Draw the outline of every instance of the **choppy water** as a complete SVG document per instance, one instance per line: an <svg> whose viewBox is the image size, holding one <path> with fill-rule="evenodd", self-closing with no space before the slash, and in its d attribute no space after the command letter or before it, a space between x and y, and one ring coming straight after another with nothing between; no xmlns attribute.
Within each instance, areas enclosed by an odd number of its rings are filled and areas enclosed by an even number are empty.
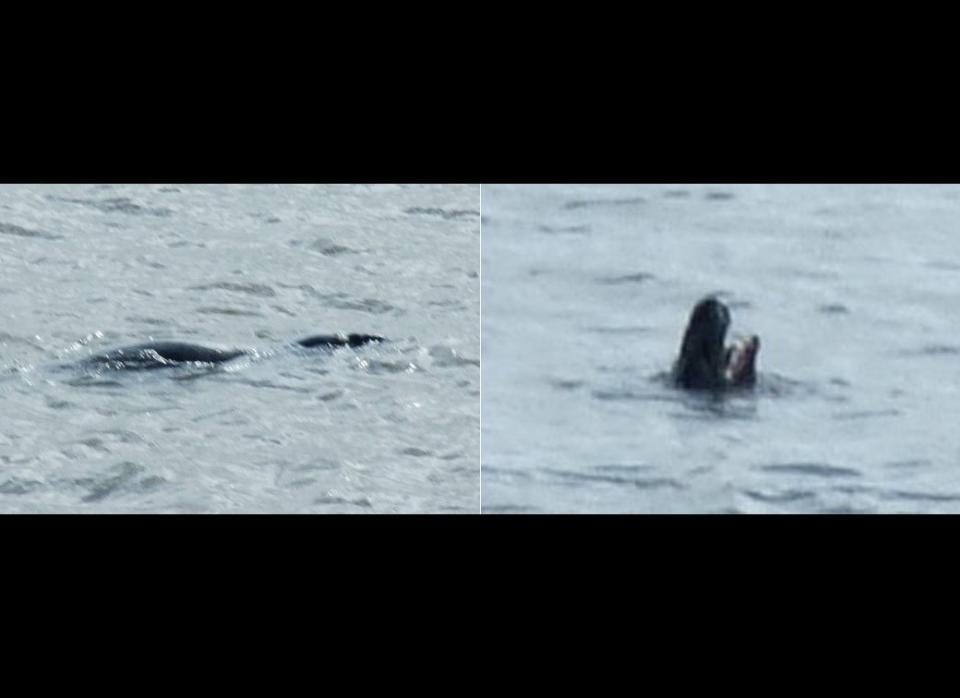
<svg viewBox="0 0 960 698"><path fill-rule="evenodd" d="M477 511L480 434L480 186L445 185L0 185L0 512L418 512ZM152 339L181 339L214 346L250 348L255 354L218 370L186 369L94 375L59 367L108 348ZM341 331L385 334L392 343L326 354L286 348L284 343L311 334Z"/></svg>
<svg viewBox="0 0 960 698"><path fill-rule="evenodd" d="M483 188L483 512L960 512L960 191L958 185L497 185ZM731 333L758 333L762 340L757 391L717 401L671 389L656 379L675 357L689 312L700 296L718 291L733 313Z"/></svg>

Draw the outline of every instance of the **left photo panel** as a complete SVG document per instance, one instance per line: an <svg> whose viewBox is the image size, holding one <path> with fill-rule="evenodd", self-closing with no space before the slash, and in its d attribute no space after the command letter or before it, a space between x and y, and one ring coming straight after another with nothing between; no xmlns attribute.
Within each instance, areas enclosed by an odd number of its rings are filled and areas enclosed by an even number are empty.
<svg viewBox="0 0 960 698"><path fill-rule="evenodd" d="M481 189L479 184L0 184L0 513L480 513Z"/></svg>

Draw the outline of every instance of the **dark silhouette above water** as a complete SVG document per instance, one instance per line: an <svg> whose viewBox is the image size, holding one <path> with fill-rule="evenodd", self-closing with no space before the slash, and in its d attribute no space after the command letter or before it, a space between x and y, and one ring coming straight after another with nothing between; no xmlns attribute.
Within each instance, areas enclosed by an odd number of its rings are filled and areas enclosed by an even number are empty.
<svg viewBox="0 0 960 698"><path fill-rule="evenodd" d="M756 357L759 350L759 337L755 335L728 346L723 344L730 321L730 312L724 304L715 298L709 297L697 303L692 312L683 339L679 356L673 368L672 378L676 386L685 389L721 389L729 387L752 387L756 382L755 365Z"/></svg>
<svg viewBox="0 0 960 698"><path fill-rule="evenodd" d="M115 349L89 358L83 361L83 365L94 365L114 369L150 369L174 366L186 363L205 363L216 364L226 362L249 353L238 349L217 349L189 343L172 341L158 341ZM366 344L386 341L384 337L362 334L317 335L305 338L293 343L297 346L308 348L335 349L342 347L358 347Z"/></svg>

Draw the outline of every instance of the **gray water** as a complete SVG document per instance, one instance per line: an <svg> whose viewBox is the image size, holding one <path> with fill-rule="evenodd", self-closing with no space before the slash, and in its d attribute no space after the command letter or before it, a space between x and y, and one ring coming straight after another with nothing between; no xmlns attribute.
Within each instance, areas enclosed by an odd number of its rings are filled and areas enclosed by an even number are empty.
<svg viewBox="0 0 960 698"><path fill-rule="evenodd" d="M482 492L483 512L960 512L960 185L504 185L483 187L483 447ZM760 334L757 390L717 400L672 389L662 380L676 354L693 303L709 293L718 293L732 310L731 334Z"/></svg>
<svg viewBox="0 0 960 698"><path fill-rule="evenodd" d="M0 185L0 512L475 512L479 510L480 400L480 186L447 185ZM95 352L154 339L177 339L214 346L247 348L252 354L218 369L187 367L157 371L93 373L70 367ZM306 335L342 331L386 335L392 342L330 353L291 349L286 343Z"/></svg>

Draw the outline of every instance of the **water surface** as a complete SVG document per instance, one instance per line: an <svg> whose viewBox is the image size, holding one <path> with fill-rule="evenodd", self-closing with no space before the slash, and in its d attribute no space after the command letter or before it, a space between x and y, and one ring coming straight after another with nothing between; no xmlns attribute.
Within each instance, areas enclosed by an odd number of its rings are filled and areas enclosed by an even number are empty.
<svg viewBox="0 0 960 698"><path fill-rule="evenodd" d="M480 187L447 185L1 185L0 200L0 512L461 512L478 510L480 348L479 315ZM115 346L140 343L155 337L248 349L252 355L215 370L196 368L97 375L61 367ZM329 353L291 350L285 343L305 335L340 331L382 334L391 343Z"/></svg>
<svg viewBox="0 0 960 698"><path fill-rule="evenodd" d="M483 188L483 509L487 512L960 512L960 338L960 185L497 185ZM689 312L699 297L717 293L732 309L731 333L761 335L758 390L721 399L675 391L660 379L675 357Z"/></svg>

